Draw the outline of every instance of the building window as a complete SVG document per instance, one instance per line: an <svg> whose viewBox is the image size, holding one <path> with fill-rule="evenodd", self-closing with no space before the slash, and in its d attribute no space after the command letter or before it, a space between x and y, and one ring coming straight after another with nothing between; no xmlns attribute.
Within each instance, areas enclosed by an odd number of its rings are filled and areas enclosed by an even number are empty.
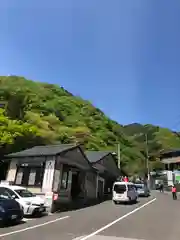
<svg viewBox="0 0 180 240"><path fill-rule="evenodd" d="M25 166L21 166L17 168L17 170L15 182L16 185L29 186L34 186L41 187L42 185L44 169L42 166L36 167Z"/></svg>
<svg viewBox="0 0 180 240"><path fill-rule="evenodd" d="M63 167L62 177L61 182L61 189L67 189L68 187L68 183L69 173L69 169L65 167Z"/></svg>
<svg viewBox="0 0 180 240"><path fill-rule="evenodd" d="M4 102L0 101L0 108L5 109L5 108L7 104L8 103Z"/></svg>

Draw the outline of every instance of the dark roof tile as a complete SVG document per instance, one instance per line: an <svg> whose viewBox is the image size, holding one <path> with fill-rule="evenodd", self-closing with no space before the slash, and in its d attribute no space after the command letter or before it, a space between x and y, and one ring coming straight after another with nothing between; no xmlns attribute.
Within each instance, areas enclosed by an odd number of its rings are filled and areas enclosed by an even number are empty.
<svg viewBox="0 0 180 240"><path fill-rule="evenodd" d="M49 156L56 155L60 153L71 149L75 147L78 147L73 144L59 144L57 145L52 145L40 146L36 146L32 148L24 150L24 151L13 153L6 155L6 158L26 157L39 156Z"/></svg>
<svg viewBox="0 0 180 240"><path fill-rule="evenodd" d="M103 158L113 152L107 151L86 151L85 153L88 159L91 163L95 163L102 159Z"/></svg>

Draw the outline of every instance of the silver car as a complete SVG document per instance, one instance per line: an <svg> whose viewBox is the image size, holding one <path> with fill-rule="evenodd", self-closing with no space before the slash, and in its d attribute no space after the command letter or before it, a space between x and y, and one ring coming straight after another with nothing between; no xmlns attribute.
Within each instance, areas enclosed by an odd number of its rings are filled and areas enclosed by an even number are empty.
<svg viewBox="0 0 180 240"><path fill-rule="evenodd" d="M145 184L135 184L136 189L138 194L138 196L146 197L150 196L150 191L147 185Z"/></svg>

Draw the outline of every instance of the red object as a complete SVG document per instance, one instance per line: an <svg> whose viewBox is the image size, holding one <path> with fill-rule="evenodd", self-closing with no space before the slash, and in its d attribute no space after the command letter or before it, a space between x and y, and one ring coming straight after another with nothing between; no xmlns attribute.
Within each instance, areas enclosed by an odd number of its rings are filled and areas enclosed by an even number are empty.
<svg viewBox="0 0 180 240"><path fill-rule="evenodd" d="M58 198L58 194L54 193L53 195L53 199L55 202Z"/></svg>
<svg viewBox="0 0 180 240"><path fill-rule="evenodd" d="M128 182L128 177L125 177L124 180L124 182Z"/></svg>
<svg viewBox="0 0 180 240"><path fill-rule="evenodd" d="M172 191L174 194L177 190L176 189L176 187L172 187Z"/></svg>

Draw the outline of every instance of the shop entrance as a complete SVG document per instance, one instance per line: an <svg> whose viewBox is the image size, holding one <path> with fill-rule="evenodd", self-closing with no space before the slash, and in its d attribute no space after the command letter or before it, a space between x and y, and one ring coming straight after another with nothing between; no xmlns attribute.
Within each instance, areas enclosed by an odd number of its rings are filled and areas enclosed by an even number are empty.
<svg viewBox="0 0 180 240"><path fill-rule="evenodd" d="M71 194L72 200L76 200L80 194L81 190L81 187L79 179L80 173L79 171L73 171L72 174L72 179L71 190Z"/></svg>
<svg viewBox="0 0 180 240"><path fill-rule="evenodd" d="M103 199L104 191L104 184L102 180L98 180L98 197L101 201Z"/></svg>

